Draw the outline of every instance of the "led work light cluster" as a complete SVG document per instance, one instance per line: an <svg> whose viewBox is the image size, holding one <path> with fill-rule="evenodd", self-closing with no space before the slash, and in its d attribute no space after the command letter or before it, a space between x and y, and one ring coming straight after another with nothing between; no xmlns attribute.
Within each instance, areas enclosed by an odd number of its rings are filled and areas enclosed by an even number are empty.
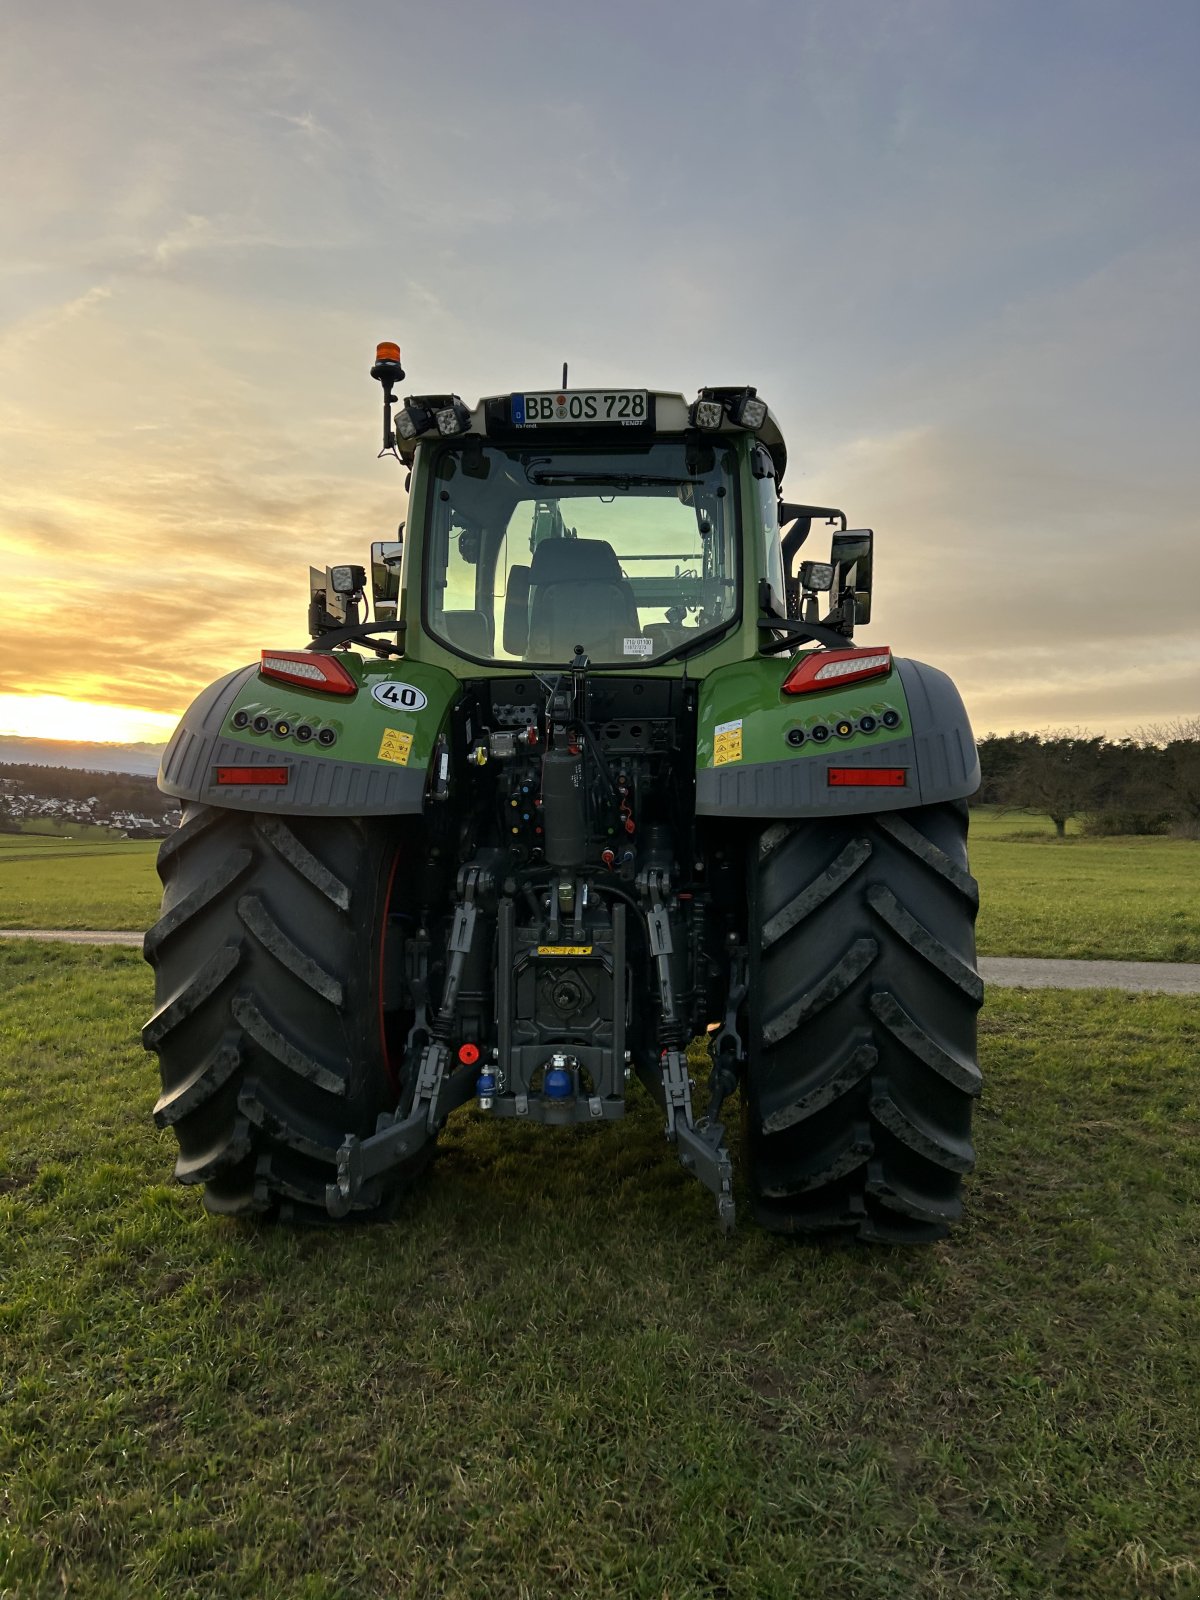
<svg viewBox="0 0 1200 1600"><path fill-rule="evenodd" d="M458 435L470 429L471 412L458 395L452 396L408 397L395 415L394 424L396 435L408 441L432 430L445 437Z"/></svg>
<svg viewBox="0 0 1200 1600"><path fill-rule="evenodd" d="M714 431L722 426L726 418L736 426L756 432L765 423L768 408L766 402L757 397L756 390L752 385L742 388L705 388L699 391L698 397L689 410L689 420L692 426L703 431Z"/></svg>

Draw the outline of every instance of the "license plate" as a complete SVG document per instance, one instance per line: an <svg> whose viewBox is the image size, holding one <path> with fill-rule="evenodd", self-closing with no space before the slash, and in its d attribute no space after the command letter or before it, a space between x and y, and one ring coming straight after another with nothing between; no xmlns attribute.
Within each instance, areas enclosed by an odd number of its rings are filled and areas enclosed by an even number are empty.
<svg viewBox="0 0 1200 1600"><path fill-rule="evenodd" d="M647 391L622 391L569 391L516 394L511 395L511 413L513 425L520 426L615 424L635 425L648 423Z"/></svg>

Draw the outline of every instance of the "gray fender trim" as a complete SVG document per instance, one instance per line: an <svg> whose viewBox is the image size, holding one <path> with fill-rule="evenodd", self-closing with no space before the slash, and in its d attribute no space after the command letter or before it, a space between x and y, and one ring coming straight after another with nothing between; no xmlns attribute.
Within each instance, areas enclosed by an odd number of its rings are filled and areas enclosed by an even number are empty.
<svg viewBox="0 0 1200 1600"><path fill-rule="evenodd" d="M228 808L263 813L322 816L421 813L427 771L340 761L331 756L312 756L223 737L220 732L233 702L245 682L258 671L257 666L248 666L226 676L205 689L188 709L164 752L157 785L166 794ZM217 786L214 778L217 765L286 766L290 769L287 786Z"/></svg>
<svg viewBox="0 0 1200 1600"><path fill-rule="evenodd" d="M924 804L969 797L978 790L981 780L980 762L970 723L958 689L948 675L930 665L906 658L895 659L907 699L915 743L921 799Z"/></svg>
<svg viewBox="0 0 1200 1600"><path fill-rule="evenodd" d="M873 748L841 753L836 750L775 762L727 765L697 772L697 811L699 815L774 818L860 814L966 798L979 788L981 767L964 705L952 680L945 673L924 663L898 658L894 661L904 687L912 733L907 737L879 741ZM905 766L914 778L904 789L829 788L826 774L830 766Z"/></svg>

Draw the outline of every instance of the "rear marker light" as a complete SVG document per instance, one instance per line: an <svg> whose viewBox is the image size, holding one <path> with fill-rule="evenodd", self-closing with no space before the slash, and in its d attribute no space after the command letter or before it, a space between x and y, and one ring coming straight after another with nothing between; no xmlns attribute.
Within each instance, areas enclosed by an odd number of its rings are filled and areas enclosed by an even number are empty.
<svg viewBox="0 0 1200 1600"><path fill-rule="evenodd" d="M347 696L357 693L357 681L339 659L327 654L316 655L306 652L289 652L263 651L259 670L262 676L326 693Z"/></svg>
<svg viewBox="0 0 1200 1600"><path fill-rule="evenodd" d="M782 692L791 695L811 692L889 674L893 666L890 647L883 646L875 649L817 650L805 655L791 668L782 685Z"/></svg>
<svg viewBox="0 0 1200 1600"><path fill-rule="evenodd" d="M887 787L898 788L907 786L907 768L857 768L829 767L827 781L829 787Z"/></svg>
<svg viewBox="0 0 1200 1600"><path fill-rule="evenodd" d="M257 767L239 766L221 766L216 768L216 782L218 786L247 785L284 786L289 782L290 769L284 766Z"/></svg>

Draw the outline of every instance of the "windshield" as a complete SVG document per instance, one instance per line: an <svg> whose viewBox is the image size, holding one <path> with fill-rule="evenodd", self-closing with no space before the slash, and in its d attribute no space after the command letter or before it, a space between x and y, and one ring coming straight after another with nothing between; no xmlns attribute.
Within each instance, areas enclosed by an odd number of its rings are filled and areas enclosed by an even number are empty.
<svg viewBox="0 0 1200 1600"><path fill-rule="evenodd" d="M580 645L595 664L628 665L680 652L728 625L738 614L735 470L734 451L707 445L688 447L682 440L565 451L485 445L473 440L443 450L434 464L425 587L426 622L433 634L459 653L490 661L566 665Z"/></svg>

